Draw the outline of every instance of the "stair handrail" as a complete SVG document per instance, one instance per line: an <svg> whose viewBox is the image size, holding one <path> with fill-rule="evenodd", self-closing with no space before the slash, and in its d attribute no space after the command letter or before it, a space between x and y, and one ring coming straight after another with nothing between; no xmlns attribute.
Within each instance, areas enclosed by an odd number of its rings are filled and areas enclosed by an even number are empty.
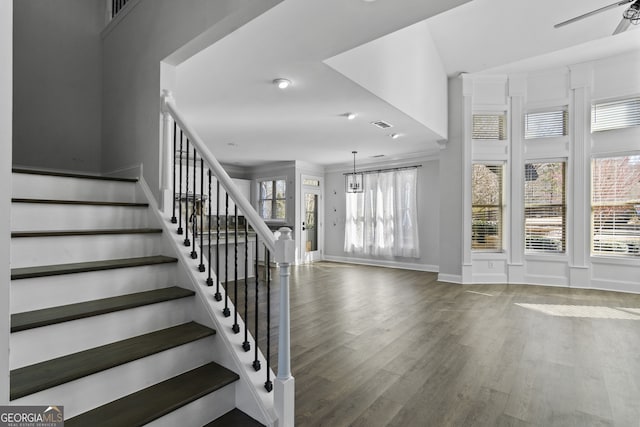
<svg viewBox="0 0 640 427"><path fill-rule="evenodd" d="M274 234L240 191L226 171L221 165L194 129L189 125L180 111L176 108L174 98L169 94L165 93L163 96L164 101L163 106L182 130L190 141L196 148L201 157L203 158L232 199L242 212L256 233L272 253L276 253L276 240Z"/></svg>
<svg viewBox="0 0 640 427"><path fill-rule="evenodd" d="M191 144L212 173L245 217L246 223L250 225L269 253L273 253L280 272L280 298L278 346L278 371L273 385L269 378L269 350L267 350L267 381L264 387L269 391L274 390L273 404L278 420L278 427L293 427L295 423L295 380L291 372L289 283L290 267L295 262L295 245L290 228L282 227L278 230L280 234L277 239L264 220L241 192L198 134L188 123L182 114L176 107L174 99L169 91L164 90L162 96L163 132L161 155L162 159L162 169L161 188L163 201L161 209L165 215L170 211L169 200L173 203L173 212L175 217L175 194L172 163L175 168L175 139L173 147L171 141L171 119L186 137L187 145ZM265 264L269 266L269 258L266 254ZM195 250L195 224L193 233ZM206 271L201 263L201 272ZM195 178L195 158L194 160L194 180Z"/></svg>

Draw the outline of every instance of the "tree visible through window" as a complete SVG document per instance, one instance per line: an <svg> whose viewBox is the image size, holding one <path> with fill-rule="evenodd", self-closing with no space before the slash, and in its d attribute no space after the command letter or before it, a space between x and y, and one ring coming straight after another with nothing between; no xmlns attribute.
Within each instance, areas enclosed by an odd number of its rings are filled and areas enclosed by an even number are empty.
<svg viewBox="0 0 640 427"><path fill-rule="evenodd" d="M608 255L640 257L640 155L607 158L595 158L592 163L592 253L596 255Z"/></svg>
<svg viewBox="0 0 640 427"><path fill-rule="evenodd" d="M503 208L503 165L474 164L472 180L472 250L502 251Z"/></svg>
<svg viewBox="0 0 640 427"><path fill-rule="evenodd" d="M566 228L565 181L565 162L554 162L550 163L525 163L525 252L532 253L560 253L565 252Z"/></svg>
<svg viewBox="0 0 640 427"><path fill-rule="evenodd" d="M265 180L260 182L259 193L259 212L262 218L266 220L278 220L282 221L286 220L286 182L283 178L276 180Z"/></svg>

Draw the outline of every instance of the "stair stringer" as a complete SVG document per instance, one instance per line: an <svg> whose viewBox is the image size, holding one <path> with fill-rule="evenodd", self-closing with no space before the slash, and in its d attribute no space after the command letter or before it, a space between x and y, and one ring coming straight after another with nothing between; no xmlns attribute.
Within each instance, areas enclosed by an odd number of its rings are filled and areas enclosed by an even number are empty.
<svg viewBox="0 0 640 427"><path fill-rule="evenodd" d="M250 333L249 340L252 350L246 353L242 348L244 333L235 334L232 330L233 317L223 317L224 301L215 301L215 286L210 287L206 285L207 274L199 272L195 261L190 256L191 249L184 246L182 237L175 232L175 225L171 223L169 216L163 216L149 187L141 173L137 186L149 205L149 225L163 228L162 239L163 253L177 258L176 280L184 286L188 284L195 293L196 303L194 307L193 320L216 330L218 335L212 347L212 357L215 362L237 373L241 379L236 383L236 407L263 424L269 427L277 426L277 416L274 406L273 392L267 392L264 386L266 375L265 371L267 364L264 355L258 350L259 359L262 369L256 373L252 366L256 342ZM239 315L238 322L241 331L244 331L244 320ZM231 299L227 297L227 305L233 311L234 306ZM274 373L270 372L271 378L275 379Z"/></svg>

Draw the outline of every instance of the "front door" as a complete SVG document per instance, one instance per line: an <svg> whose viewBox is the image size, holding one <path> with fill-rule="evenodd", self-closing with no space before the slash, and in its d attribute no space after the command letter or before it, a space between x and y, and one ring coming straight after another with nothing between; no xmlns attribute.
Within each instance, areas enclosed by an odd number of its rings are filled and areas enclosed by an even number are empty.
<svg viewBox="0 0 640 427"><path fill-rule="evenodd" d="M313 262L321 259L322 247L322 239L321 206L322 200L320 187L303 186L302 209L302 237L301 242L302 246L301 250L303 262Z"/></svg>

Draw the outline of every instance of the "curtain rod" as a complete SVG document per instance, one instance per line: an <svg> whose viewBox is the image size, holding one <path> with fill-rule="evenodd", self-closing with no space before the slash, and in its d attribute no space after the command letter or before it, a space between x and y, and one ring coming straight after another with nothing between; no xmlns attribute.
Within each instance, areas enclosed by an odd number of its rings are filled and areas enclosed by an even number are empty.
<svg viewBox="0 0 640 427"><path fill-rule="evenodd" d="M413 169L422 167L421 163L420 165L416 165L400 167L371 170L357 171L356 174L367 174L385 172L392 171L396 171L409 169ZM352 175L355 173L353 172L349 172L347 173L343 173L343 175Z"/></svg>

